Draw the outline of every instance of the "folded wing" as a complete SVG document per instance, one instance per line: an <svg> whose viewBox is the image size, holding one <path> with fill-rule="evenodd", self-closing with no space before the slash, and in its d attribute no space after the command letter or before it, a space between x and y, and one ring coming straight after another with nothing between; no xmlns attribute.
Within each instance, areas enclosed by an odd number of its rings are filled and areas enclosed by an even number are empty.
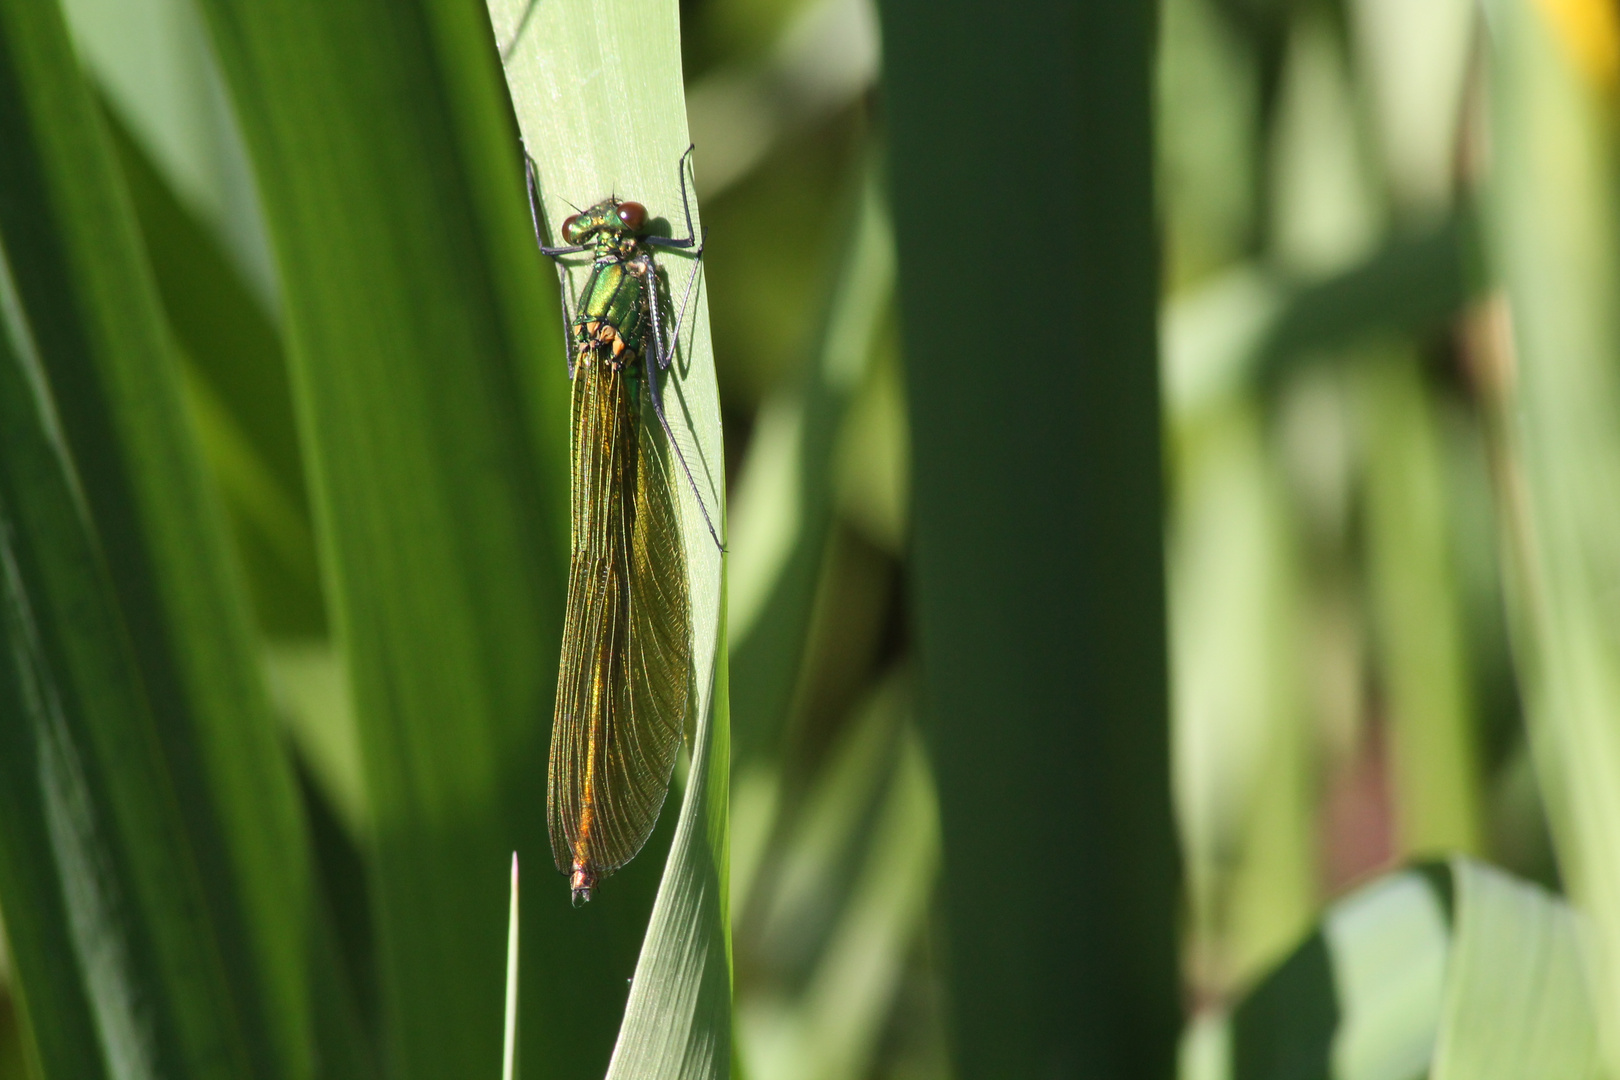
<svg viewBox="0 0 1620 1080"><path fill-rule="evenodd" d="M640 851L664 802L691 695L691 620L684 552L661 432L643 418L647 403L632 392L632 375L598 363L577 370L573 385L572 546L566 617L549 771L548 823L555 862L564 874L584 870L589 881L616 870Z"/></svg>

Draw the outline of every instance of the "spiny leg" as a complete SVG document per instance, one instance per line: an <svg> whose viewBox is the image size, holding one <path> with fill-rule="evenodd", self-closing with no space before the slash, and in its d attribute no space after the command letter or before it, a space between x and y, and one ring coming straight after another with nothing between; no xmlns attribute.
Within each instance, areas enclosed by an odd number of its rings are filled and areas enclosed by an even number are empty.
<svg viewBox="0 0 1620 1080"><path fill-rule="evenodd" d="M690 143L677 165L681 188L683 208L689 234L683 239L651 236L642 239L651 247L693 249L696 237L687 182L690 160L696 145ZM700 269L694 269L680 308L668 352L661 355L659 362L661 368L667 369L674 356L684 318ZM708 233L706 228L702 239L692 252L695 262L701 263Z"/></svg>
<svg viewBox="0 0 1620 1080"><path fill-rule="evenodd" d="M501 60L503 67L508 63L522 39L528 27L531 18L539 4L539 0L530 0L527 5L510 42L500 50Z"/></svg>
<svg viewBox="0 0 1620 1080"><path fill-rule="evenodd" d="M697 239L692 217L687 181L688 164L696 144L690 144L681 158L678 167L682 196L683 208L688 229L687 235L683 240L667 237L646 237L645 241L652 246L670 248L692 248Z"/></svg>
<svg viewBox="0 0 1620 1080"><path fill-rule="evenodd" d="M669 445L673 449L699 505L707 527L716 546L723 554L726 549L720 540L702 494L676 440L663 408L658 372L669 365L670 360L662 351L662 330L656 294L649 291L649 309L652 326L652 349L657 355L644 359L643 368L654 410ZM656 272L649 268L649 273Z"/></svg>
<svg viewBox="0 0 1620 1080"><path fill-rule="evenodd" d="M568 305L566 268L558 256L585 250L584 246L549 247L545 244L540 223L541 210L536 168L532 158L525 149L524 153L527 190L536 242L541 253L551 257L557 269L565 345L565 358L570 379L574 378L575 362L572 337L572 320Z"/></svg>
<svg viewBox="0 0 1620 1080"><path fill-rule="evenodd" d="M565 356L569 379L573 380L575 372L575 358L573 334L573 323L567 297L567 283L566 270L559 261L557 265L559 288L559 297L561 304L563 319L562 325L565 341Z"/></svg>
<svg viewBox="0 0 1620 1080"><path fill-rule="evenodd" d="M701 261L707 236L707 228L704 237L704 245L700 245L694 252L695 265L680 307L668 350L661 355L660 368L667 369L674 360L686 311L698 278L702 271Z"/></svg>
<svg viewBox="0 0 1620 1080"><path fill-rule="evenodd" d="M536 167L532 158L524 150L526 182L533 226L537 245L542 254L555 258L564 254L577 253L585 250L584 246L578 245L554 247L547 246L542 233L540 200Z"/></svg>

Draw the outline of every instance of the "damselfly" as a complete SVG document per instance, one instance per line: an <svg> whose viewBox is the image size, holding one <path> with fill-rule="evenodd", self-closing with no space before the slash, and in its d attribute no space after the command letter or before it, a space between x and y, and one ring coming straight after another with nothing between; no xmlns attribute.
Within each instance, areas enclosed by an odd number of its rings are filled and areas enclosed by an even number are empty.
<svg viewBox="0 0 1620 1080"><path fill-rule="evenodd" d="M693 230L686 180L691 147L678 163L688 235L683 239L646 234L650 219L643 204L611 197L565 219L561 231L565 246L548 246L542 234L538 183L532 159L527 162L527 182L537 244L559 263L569 376L572 381L571 436L571 561L549 768L548 825L555 864L569 879L575 905L588 901L599 880L635 857L657 821L693 700L691 600L672 461L692 487L714 543L721 543L690 469L669 425L659 380L674 358L691 286L671 328L661 297L655 249L683 249L699 260L703 249ZM589 274L571 310L561 256L585 252L593 255Z"/></svg>

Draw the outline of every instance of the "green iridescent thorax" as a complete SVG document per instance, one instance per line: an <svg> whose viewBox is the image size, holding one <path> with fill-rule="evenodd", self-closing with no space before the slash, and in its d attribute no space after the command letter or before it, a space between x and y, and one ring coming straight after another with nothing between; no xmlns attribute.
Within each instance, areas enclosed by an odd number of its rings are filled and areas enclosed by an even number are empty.
<svg viewBox="0 0 1620 1080"><path fill-rule="evenodd" d="M594 260L588 279L581 290L572 326L576 367L600 363L616 370L632 365L644 355L650 317L648 311L656 278L650 254L634 232L620 221L622 207L640 205L609 199L568 220L568 239L593 249Z"/></svg>

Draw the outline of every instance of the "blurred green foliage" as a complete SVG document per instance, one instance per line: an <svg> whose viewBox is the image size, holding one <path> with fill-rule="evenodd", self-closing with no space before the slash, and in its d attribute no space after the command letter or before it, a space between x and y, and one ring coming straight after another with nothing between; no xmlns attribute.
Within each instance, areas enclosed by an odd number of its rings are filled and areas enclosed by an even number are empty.
<svg viewBox="0 0 1620 1080"><path fill-rule="evenodd" d="M1587 1075L1603 1070L1589 1051L1594 1030L1612 1031L1612 1005L1544 958L1513 958L1510 945L1539 939L1529 910L1508 903L1480 956L1455 954L1432 974L1436 990L1491 1002L1461 1028L1428 1043L1359 1026L1354 979L1319 963L1309 943L1270 976L1264 974L1316 918L1321 900L1404 860L1460 851L1481 855L1555 888L1562 880L1594 926L1607 927L1612 835L1601 809L1613 784L1593 672L1615 670L1607 632L1580 624L1572 572L1618 540L1612 530L1585 530L1542 498L1577 498L1584 506L1608 505L1600 478L1613 460L1599 420L1577 450L1555 450L1587 404L1533 388L1606 385L1619 355L1614 339L1589 331L1580 348L1549 348L1533 328L1596 326L1613 190L1594 180L1614 150L1611 83L1595 82L1582 52L1620 44L1600 4L1251 4L1169 0L1161 51L1161 160L1172 271L1165 305L1167 400L1176 477L1170 511L1177 802L1190 877L1186 975L1199 1003L1184 1046L1183 1067L1193 1076ZM1577 1027L1559 1036L1534 1029L1524 979ZM1553 286L1544 268L1553 243L1586 245L1558 264L1587 268ZM1602 991L1612 967L1604 933L1586 958ZM1385 998L1418 968L1386 962ZM1378 950L1349 945L1353 965L1372 971ZM1547 1046L1589 1048L1553 1068ZM1559 56L1547 40L1574 32L1575 49ZM1588 546L1531 572L1549 551ZM1400 940L1399 916L1370 930Z"/></svg>

